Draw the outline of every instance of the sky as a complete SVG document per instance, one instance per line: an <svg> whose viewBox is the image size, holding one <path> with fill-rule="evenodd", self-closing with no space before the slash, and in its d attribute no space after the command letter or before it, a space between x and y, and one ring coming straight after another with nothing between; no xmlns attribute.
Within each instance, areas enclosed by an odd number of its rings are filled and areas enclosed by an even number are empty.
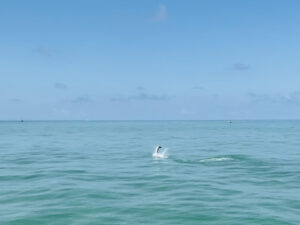
<svg viewBox="0 0 300 225"><path fill-rule="evenodd" d="M152 0L96 0L47 0L13 0L0 2L0 120L173 120L300 119L300 0L253 0L249 1L231 0L166 0L162 1Z"/></svg>

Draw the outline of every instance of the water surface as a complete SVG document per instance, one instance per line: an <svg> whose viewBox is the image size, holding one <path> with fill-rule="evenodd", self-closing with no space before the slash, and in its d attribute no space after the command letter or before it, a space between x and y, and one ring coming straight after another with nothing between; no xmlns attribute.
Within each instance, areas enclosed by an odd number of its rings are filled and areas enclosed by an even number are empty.
<svg viewBox="0 0 300 225"><path fill-rule="evenodd" d="M182 224L189 225L193 224L218 225L252 224L277 225L300 224L300 121L233 121L232 125L224 121L134 121L106 122L97 121L39 122L26 122L0 122L0 224L22 225L59 224L85 225L110 224L125 225L142 224L171 225ZM168 158L153 158L152 154L156 144L168 149Z"/></svg>

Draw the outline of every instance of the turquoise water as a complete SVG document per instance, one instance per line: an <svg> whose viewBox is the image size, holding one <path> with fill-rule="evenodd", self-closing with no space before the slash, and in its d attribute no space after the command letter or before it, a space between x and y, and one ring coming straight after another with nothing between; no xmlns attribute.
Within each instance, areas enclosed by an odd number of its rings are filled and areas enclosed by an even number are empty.
<svg viewBox="0 0 300 225"><path fill-rule="evenodd" d="M0 122L0 225L31 225L49 224L58 225L91 225L104 224L133 225L138 224L173 225L180 224L231 225L262 224L267 225L300 224L300 121L235 121L231 124L221 121L212 121L92 122L14 122ZM167 148L167 158L153 158L152 153L157 144Z"/></svg>

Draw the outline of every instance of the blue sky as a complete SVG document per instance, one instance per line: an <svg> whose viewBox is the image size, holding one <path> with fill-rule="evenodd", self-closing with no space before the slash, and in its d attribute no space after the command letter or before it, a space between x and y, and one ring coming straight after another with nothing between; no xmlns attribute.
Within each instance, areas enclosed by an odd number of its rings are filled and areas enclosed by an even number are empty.
<svg viewBox="0 0 300 225"><path fill-rule="evenodd" d="M182 1L174 0L156 1L124 0L96 1L49 1L0 1L0 120L15 119L81 119L85 120L134 119L300 119L300 2L295 0L259 0L246 1L196 0Z"/></svg>

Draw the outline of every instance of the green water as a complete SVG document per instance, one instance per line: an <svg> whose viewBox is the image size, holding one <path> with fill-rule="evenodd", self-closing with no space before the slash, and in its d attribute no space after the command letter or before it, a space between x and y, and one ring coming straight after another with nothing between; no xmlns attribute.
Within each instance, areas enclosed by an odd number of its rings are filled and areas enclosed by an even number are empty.
<svg viewBox="0 0 300 225"><path fill-rule="evenodd" d="M42 224L57 225L91 225L104 224L133 225L137 224L174 225L178 224L231 225L263 224L268 225L300 224L300 121L233 121L232 125L224 121L206 121L100 122L14 122L0 122L0 225L38 225ZM152 157L153 149L159 144L168 152L164 159Z"/></svg>

